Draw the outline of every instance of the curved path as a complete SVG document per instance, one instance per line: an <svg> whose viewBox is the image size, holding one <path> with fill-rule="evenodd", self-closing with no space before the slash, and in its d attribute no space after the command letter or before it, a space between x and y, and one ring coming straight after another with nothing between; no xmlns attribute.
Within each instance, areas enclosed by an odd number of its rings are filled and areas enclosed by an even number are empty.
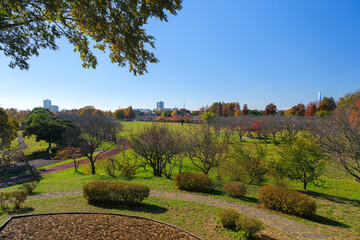
<svg viewBox="0 0 360 240"><path fill-rule="evenodd" d="M117 138L118 145L117 147L99 155L97 159L98 160L104 159L115 155L119 153L123 150L127 150L130 146L130 142L124 139ZM0 180L0 189L8 187L17 184L33 179L32 175L29 173L25 174L11 177L6 179ZM74 162L69 162L71 163L67 163L60 165L56 166L38 170L39 175L41 176L60 171L66 169L75 167L74 166ZM78 165L89 163L89 159L83 159L85 160L77 161Z"/></svg>
<svg viewBox="0 0 360 240"><path fill-rule="evenodd" d="M183 192L170 192L155 190L151 190L149 195L156 197L173 199L196 202L222 208L230 207L239 210L242 214L259 219L265 224L272 227L276 228L290 235L296 239L306 239L310 240L321 239L334 239L302 224L284 217L276 215L267 211L250 206L242 203L234 202L227 200L210 196L191 193ZM82 195L82 191L67 191L65 192L55 192L39 194L33 195L28 197L28 200L33 200L49 198L55 197L70 196L77 196Z"/></svg>

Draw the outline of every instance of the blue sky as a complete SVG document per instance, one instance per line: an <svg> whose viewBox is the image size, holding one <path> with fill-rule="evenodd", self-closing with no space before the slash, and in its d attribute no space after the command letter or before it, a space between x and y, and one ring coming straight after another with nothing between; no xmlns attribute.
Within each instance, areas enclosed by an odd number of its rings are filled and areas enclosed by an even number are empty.
<svg viewBox="0 0 360 240"><path fill-rule="evenodd" d="M91 105L104 110L113 110L131 105L135 108L155 108L156 102L161 100L165 102L165 107L182 107L185 101L187 109L195 110L218 101L231 102L235 101L252 109L262 109L272 101L280 109L286 109L301 102L306 104L317 99L317 92L321 91L323 96L332 96L337 99L347 93L360 89L360 1L307 0L185 0L182 9L177 16L171 16L168 23L151 20L147 26L148 32L156 37L156 48L154 52L161 63L148 65L149 74L135 78L127 69L111 64L107 54L96 52L99 63L96 70L82 68L78 53L73 53L73 47L64 39L58 41L59 51L42 50L39 57L33 57L30 62L30 71L23 71L7 67L10 60L0 53L0 106L6 108L31 109L42 104L42 100L48 98L61 108L71 109Z"/></svg>

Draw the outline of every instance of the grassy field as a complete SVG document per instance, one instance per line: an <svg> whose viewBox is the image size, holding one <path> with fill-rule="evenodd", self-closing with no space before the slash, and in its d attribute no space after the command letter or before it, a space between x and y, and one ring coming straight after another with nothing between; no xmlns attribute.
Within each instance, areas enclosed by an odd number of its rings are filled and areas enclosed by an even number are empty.
<svg viewBox="0 0 360 240"><path fill-rule="evenodd" d="M310 184L305 194L312 196L316 201L318 206L316 218L310 219L305 219L293 216L285 216L291 219L301 222L324 233L332 236L337 239L360 239L360 184L345 174L338 165L329 163L326 172L316 184ZM146 203L169 209L162 213L151 214L145 210L121 209L106 208L105 211L121 212L134 215L138 214L167 222L186 229L206 239L232 239L236 237L233 232L221 230L214 219L218 209L189 202L176 201L153 198L149 198ZM75 173L72 168L44 176L35 192L36 193L77 190L81 190L85 183L96 180L129 182L146 184L152 189L167 191L179 191L174 188L173 180L164 178L157 178L153 177L149 167L139 168L134 178L126 179L117 172L115 177L106 175L104 168L106 160L97 161L97 175L90 175L90 166L82 165L79 172ZM59 209L69 209L69 211L101 211L102 209L88 204L80 197L65 197L53 199L35 200L25 202L30 212L55 212ZM243 144L248 148L254 148L258 143L266 147L270 159L278 159L277 150L280 146L272 143L264 144L255 139L246 139ZM259 186L248 185L248 190L245 196L239 199L231 199L236 202L240 202L258 207L258 201L257 190ZM210 173L210 177L214 180L217 190L211 195L215 197L230 199L219 192L226 180L219 179L217 169L213 169ZM137 131L143 127L152 124L145 122L124 122L124 129ZM266 239L270 236L274 239L284 239L288 237L279 235L276 230L268 228L261 239ZM183 171L198 171L191 163L190 159L184 159ZM302 190L302 184L295 181L287 180L286 184L292 189ZM169 126L179 130L188 128L190 124L184 124L170 123ZM198 224L193 224L190 219L192 213L199 215ZM14 186L1 191L13 191L20 186ZM2 214L0 218L3 222L9 214ZM269 176L267 184L272 184L273 180ZM121 161L121 153L115 157ZM191 225L204 225L200 230L198 226ZM203 208L205 213L199 213L203 210L197 210ZM174 174L179 170L175 169Z"/></svg>
<svg viewBox="0 0 360 240"><path fill-rule="evenodd" d="M37 152L38 151L42 151L48 148L48 143L42 140L38 142L36 142L36 137L34 136L30 136L32 137L25 137L23 138L25 143L28 147L26 150L27 153ZM11 147L14 147L18 146L18 143L16 139L12 142ZM22 131L19 131L20 136L22 133Z"/></svg>

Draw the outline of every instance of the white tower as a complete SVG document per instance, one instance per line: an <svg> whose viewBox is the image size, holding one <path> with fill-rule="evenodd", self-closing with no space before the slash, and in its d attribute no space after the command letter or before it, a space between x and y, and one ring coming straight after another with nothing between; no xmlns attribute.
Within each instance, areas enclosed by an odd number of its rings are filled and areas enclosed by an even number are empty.
<svg viewBox="0 0 360 240"><path fill-rule="evenodd" d="M322 92L318 91L318 101L320 104L321 100L321 93Z"/></svg>

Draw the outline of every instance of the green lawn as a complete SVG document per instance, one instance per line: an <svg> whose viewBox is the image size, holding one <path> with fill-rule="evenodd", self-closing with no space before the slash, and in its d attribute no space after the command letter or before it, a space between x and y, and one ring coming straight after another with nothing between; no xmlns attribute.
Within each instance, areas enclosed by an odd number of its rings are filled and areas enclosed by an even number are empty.
<svg viewBox="0 0 360 240"><path fill-rule="evenodd" d="M317 212L318 216L313 219L304 219L292 216L287 217L303 223L324 233L332 236L337 239L360 239L360 184L345 174L337 164L329 163L325 174L321 178L316 185L310 184L305 194L312 196L316 200L318 207ZM143 168L139 168L133 179L127 179L119 175L120 173L116 171L116 177L112 177L105 174L104 165L106 161L102 160L96 163L97 169L97 175L90 175L90 167L87 165L82 165L79 172L75 173L73 168L65 170L44 176L35 192L39 193L60 191L81 190L85 183L96 180L129 182L146 184L152 189L167 191L179 191L173 187L173 180L164 178L157 178L153 177L150 167ZM265 144L256 139L246 139L243 143L246 148L253 148L258 144L266 147L270 159L275 160L279 157L277 151L282 145L276 145L272 143ZM233 201L249 204L258 207L258 199L257 190L259 186L249 185L248 190L245 196L239 199L231 199ZM225 180L219 179L217 169L213 169L210 173L210 178L214 179L217 191L210 195L216 197L230 199L222 195L220 191ZM153 123L143 122L124 122L125 129L141 129L141 127L148 126ZM191 163L190 159L184 159L183 171L198 171ZM302 184L295 181L287 180L286 184L291 188L302 191ZM162 216L169 219L167 222L183 227L174 216L164 216L171 213L170 209ZM168 125L177 129L186 129L190 124L167 123ZM59 200L45 200L29 201L29 203L34 202L35 206L40 206L42 201L48 201L51 206L53 201L61 201ZM273 231L273 229L268 229L268 236L276 236L275 239L286 239L286 236L278 237ZM73 207L69 204L69 209L78 211L87 205L84 202L79 209L76 203ZM197 231L212 232L205 227L201 230L186 229L195 233ZM197 204L184 202L191 211L193 205L195 209ZM1 191L12 191L18 188L18 186L14 186ZM155 200L162 203L168 201L172 204L177 201L163 200ZM207 239L212 239L212 237L207 235L201 235L206 233L198 234ZM224 236L234 237L233 233L226 232ZM267 184L272 184L273 181L269 175ZM74 201L82 201L84 200L74 197ZM217 210L209 207L209 212ZM147 216L145 212L135 212ZM207 222L206 216L202 224ZM120 154L114 157L120 159ZM210 215L214 218L214 211ZM42 206L43 212L47 212ZM228 239L222 236L220 239ZM176 168L174 174L179 170ZM111 212L113 209L106 209ZM184 222L189 221L185 219Z"/></svg>

